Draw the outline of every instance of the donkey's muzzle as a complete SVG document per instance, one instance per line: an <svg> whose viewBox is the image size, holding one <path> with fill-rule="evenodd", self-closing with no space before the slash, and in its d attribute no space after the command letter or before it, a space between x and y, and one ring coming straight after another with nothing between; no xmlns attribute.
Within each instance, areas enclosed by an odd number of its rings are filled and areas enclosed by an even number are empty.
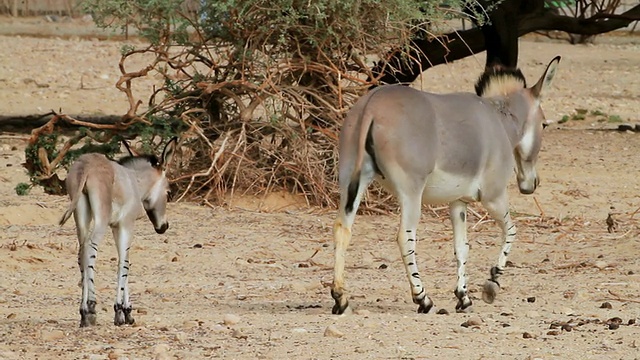
<svg viewBox="0 0 640 360"><path fill-rule="evenodd" d="M529 184L526 182L519 182L519 189L521 194L529 195L534 193L537 188L539 184L539 178L537 177L535 178L534 179L533 184Z"/></svg>
<svg viewBox="0 0 640 360"><path fill-rule="evenodd" d="M169 223L167 222L168 223L163 223L161 227L157 228L158 227L154 227L156 233L161 234L165 233L166 231L169 227Z"/></svg>

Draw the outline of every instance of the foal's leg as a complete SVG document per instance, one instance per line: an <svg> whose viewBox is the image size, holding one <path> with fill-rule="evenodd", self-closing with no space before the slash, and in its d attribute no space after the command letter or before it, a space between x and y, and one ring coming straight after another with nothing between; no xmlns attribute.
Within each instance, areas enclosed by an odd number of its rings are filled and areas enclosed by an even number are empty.
<svg viewBox="0 0 640 360"><path fill-rule="evenodd" d="M456 307L456 311L461 312L473 304L468 295L467 281L466 264L468 258L469 248L469 243L467 237L467 225L466 221L467 209L467 203L460 201L455 201L450 204L450 218L453 227L454 247L454 251L457 261L457 285L454 293L458 299Z"/></svg>
<svg viewBox="0 0 640 360"><path fill-rule="evenodd" d="M132 223L127 225L122 224L112 227L113 234L117 249L119 260L118 264L116 297L114 305L115 316L114 319L114 324L118 326L125 324L133 324L135 321L131 314L132 306L129 296L128 282L129 264L129 253L131 236L133 229Z"/></svg>
<svg viewBox="0 0 640 360"><path fill-rule="evenodd" d="M338 216L335 221L333 230L334 234L335 249L334 278L331 288L331 294L336 304L332 307L332 314L343 314L349 305L348 298L344 284L345 255L352 236L351 229L355 219L355 216L363 195L374 176L372 171L365 171L363 168L359 182L357 192L352 204L347 204L348 198L348 189L344 185L340 192L340 207L338 211Z"/></svg>
<svg viewBox="0 0 640 360"><path fill-rule="evenodd" d="M485 283L482 296L484 301L488 303L492 303L497 295L500 285L498 281L499 276L503 273L509 253L516 236L516 227L511 218L509 211L508 197L506 191L495 199L488 201L481 201L491 216L501 228L503 241L502 248L496 265L491 268L490 273L490 278Z"/></svg>
<svg viewBox="0 0 640 360"><path fill-rule="evenodd" d="M92 326L96 324L96 299L94 279L95 267L98 245L104 236L107 228L107 221L100 216L99 210L93 208L94 222L94 228L89 236L81 240L79 256L79 263L81 268L82 280L82 299L80 307L81 322L80 327Z"/></svg>
<svg viewBox="0 0 640 360"><path fill-rule="evenodd" d="M411 288L413 302L419 305L418 309L418 313L428 313L433 306L433 302L427 295L420 278L416 258L417 227L421 213L421 192L406 194L398 193L401 209L401 221L397 236L397 241Z"/></svg>
<svg viewBox="0 0 640 360"><path fill-rule="evenodd" d="M84 274L84 270L82 262L83 246L88 240L88 236L90 236L90 227L92 214L86 196L81 196L78 200L76 207L76 209L73 214L76 227L77 236L79 243L78 259L77 260L81 276L78 286L82 289Z"/></svg>

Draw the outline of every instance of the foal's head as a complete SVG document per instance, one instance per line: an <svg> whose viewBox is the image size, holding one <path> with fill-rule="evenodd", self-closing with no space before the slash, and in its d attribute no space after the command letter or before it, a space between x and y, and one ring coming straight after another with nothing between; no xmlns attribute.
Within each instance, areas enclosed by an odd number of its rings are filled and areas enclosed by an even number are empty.
<svg viewBox="0 0 640 360"><path fill-rule="evenodd" d="M169 224L166 218L166 205L168 201L169 185L166 175L166 169L167 165L172 159L177 142L177 138L175 137L168 142L163 151L160 159L154 155L141 155L132 150L129 146L127 142L124 142L126 148L130 155L119 160L120 164L135 171L139 188L141 192L143 206L148 217L152 223L156 232L161 235L169 228Z"/></svg>
<svg viewBox="0 0 640 360"><path fill-rule="evenodd" d="M476 93L483 97L503 97L511 114L515 117L521 125L518 135L518 141L515 145L514 152L518 185L520 192L524 194L532 194L540 182L535 167L541 146L543 126L545 122L544 114L540 106L541 93L549 87L555 74L557 66L561 57L557 55L548 65L545 71L535 85L530 88L526 88L526 80L519 69L510 69L502 67L496 67L489 69L481 76L476 85Z"/></svg>

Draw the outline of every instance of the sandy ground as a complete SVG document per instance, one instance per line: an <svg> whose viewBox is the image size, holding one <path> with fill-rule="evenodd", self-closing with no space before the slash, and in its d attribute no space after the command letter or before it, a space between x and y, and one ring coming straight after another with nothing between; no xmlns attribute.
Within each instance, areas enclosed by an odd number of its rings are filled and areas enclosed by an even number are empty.
<svg viewBox="0 0 640 360"><path fill-rule="evenodd" d="M44 195L39 188L20 198L13 188L28 178L21 167L26 135L0 134L0 359L199 359L203 358L340 359L640 359L640 243L638 161L640 134L605 130L617 127L617 118L600 122L593 116L547 127L538 169L543 182L534 196L520 196L513 182L510 189L519 236L509 259L513 264L501 279L503 290L492 306L479 300L480 288L498 254L498 232L493 223L470 215L470 286L474 303L472 314L455 314L455 269L449 220L426 209L419 230L418 259L424 282L438 309L446 309L450 315L416 314L394 237L398 220L395 214L357 217L347 263L347 279L355 312L346 316L331 316L332 299L326 286L332 280L332 209L307 209L278 196L244 203L242 207L212 209L188 203L172 203L168 209L171 227L165 235L157 235L144 219L138 223L132 248L130 280L136 326L117 328L112 324L116 255L110 235L100 247L96 280L98 292L98 327L79 330L77 244L73 222L60 229L56 223L67 203L67 198ZM80 38L44 38L12 35L0 37L0 114L32 114L59 108L73 114L123 114L126 110L125 98L113 87L118 75L117 64L122 42ZM640 122L640 51L639 38L602 38L595 45L577 46L526 39L521 42L521 65L530 82L535 81L551 58L558 54L564 56L552 89L542 103L548 118L554 120L577 113L575 109L597 110L630 123ZM416 85L438 92L470 90L484 63L482 54L447 66L430 69ZM604 219L613 212L618 227L610 234ZM7 34L14 24L0 18L0 33ZM36 18L35 26L53 26ZM150 91L142 84L139 92Z"/></svg>

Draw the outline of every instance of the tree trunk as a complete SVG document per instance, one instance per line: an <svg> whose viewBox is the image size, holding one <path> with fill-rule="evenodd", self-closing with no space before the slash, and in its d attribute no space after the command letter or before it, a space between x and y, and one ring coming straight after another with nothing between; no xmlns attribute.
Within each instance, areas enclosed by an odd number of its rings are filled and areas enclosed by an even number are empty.
<svg viewBox="0 0 640 360"><path fill-rule="evenodd" d="M541 0L505 0L489 15L491 22L478 28L445 34L431 40L417 39L412 40L410 53L406 55L398 51L390 53L387 61L379 61L371 71L379 84L402 83L409 83L415 80L420 73L433 66L454 61L487 50L487 65L500 64L507 66L517 66L517 38L531 32L542 30L557 30L575 34L592 35L601 34L625 27L634 21L640 20L640 3L620 15L610 14L597 14L587 20L556 14L540 5ZM514 22L517 26L517 31L513 31Z"/></svg>

